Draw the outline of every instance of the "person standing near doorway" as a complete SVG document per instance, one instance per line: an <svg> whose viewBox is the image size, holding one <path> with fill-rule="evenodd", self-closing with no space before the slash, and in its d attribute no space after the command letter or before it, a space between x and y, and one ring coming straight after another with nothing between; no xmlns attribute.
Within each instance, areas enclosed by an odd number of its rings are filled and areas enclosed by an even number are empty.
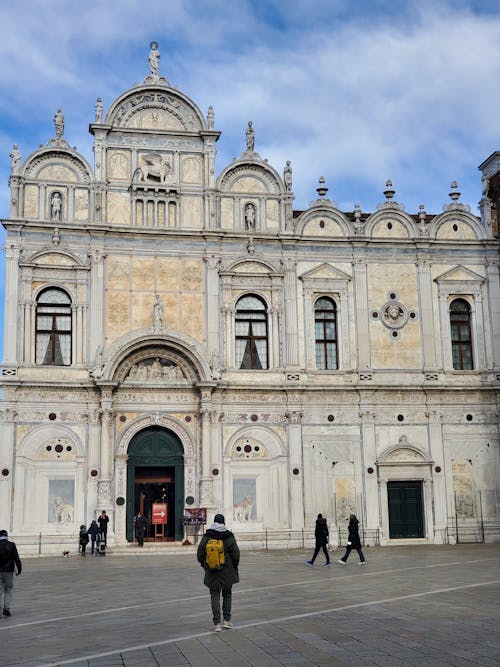
<svg viewBox="0 0 500 667"><path fill-rule="evenodd" d="M0 608L4 617L11 617L10 606L12 597L12 593L14 585L14 569L17 568L16 576L20 575L22 570L22 566L15 543L8 540L8 534L7 530L0 530ZM3 608L1 605L3 597Z"/></svg>
<svg viewBox="0 0 500 667"><path fill-rule="evenodd" d="M327 548L329 537L329 532L326 519L320 513L317 517L315 529L315 549L311 560L306 561L306 564L311 567L314 565L314 562L321 548L326 558L325 567L330 567L331 565L329 555Z"/></svg>
<svg viewBox="0 0 500 667"><path fill-rule="evenodd" d="M226 528L224 515L216 513L213 523L201 539L197 551L197 560L205 570L204 583L210 590L212 614L215 632L232 628L231 618L232 596L232 585L239 582L238 568L240 557L240 551L233 533ZM222 620L221 617L221 593L222 595Z"/></svg>
<svg viewBox="0 0 500 667"><path fill-rule="evenodd" d="M360 539L358 526L359 522L354 514L351 513L348 528L348 540L346 546L346 550L344 555L338 562L345 566L352 549L355 549L358 553L360 560L359 565L365 565L366 561L363 552L362 552Z"/></svg>
<svg viewBox="0 0 500 667"><path fill-rule="evenodd" d="M134 520L135 533L138 544L139 547L143 547L144 543L144 539L146 527L146 520L140 511L139 511Z"/></svg>
<svg viewBox="0 0 500 667"><path fill-rule="evenodd" d="M91 543L91 555L97 555L97 548L96 543L98 539L99 533L99 527L96 521L93 519L88 530L88 535L90 535Z"/></svg>
<svg viewBox="0 0 500 667"><path fill-rule="evenodd" d="M107 533L109 518L104 509L102 511L97 520L99 527L101 538L105 545L107 545Z"/></svg>

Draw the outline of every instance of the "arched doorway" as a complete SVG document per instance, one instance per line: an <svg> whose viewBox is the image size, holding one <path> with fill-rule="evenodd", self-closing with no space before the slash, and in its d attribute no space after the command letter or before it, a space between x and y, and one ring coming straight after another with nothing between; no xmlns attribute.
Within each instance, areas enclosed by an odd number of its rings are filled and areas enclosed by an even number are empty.
<svg viewBox="0 0 500 667"><path fill-rule="evenodd" d="M148 522L148 537L152 536L153 527L151 519L153 503L167 503L167 523L162 532L162 538L168 540L183 540L184 474L184 448L178 436L170 430L159 426L152 426L141 431L133 437L128 448L127 477L127 505L126 528L127 540L132 541L134 536L133 527L133 517L141 510Z"/></svg>

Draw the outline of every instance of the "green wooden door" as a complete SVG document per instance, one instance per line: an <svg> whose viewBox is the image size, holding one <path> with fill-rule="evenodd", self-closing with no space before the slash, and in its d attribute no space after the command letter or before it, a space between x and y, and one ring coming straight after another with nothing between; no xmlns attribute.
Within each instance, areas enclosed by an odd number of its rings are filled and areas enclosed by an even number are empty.
<svg viewBox="0 0 500 667"><path fill-rule="evenodd" d="M406 481L404 482L388 482L387 486L389 511L389 534L390 538L417 538L424 537L423 520L422 483L417 481Z"/></svg>
<svg viewBox="0 0 500 667"><path fill-rule="evenodd" d="M173 521L175 540L183 540L184 475L184 452L182 443L176 434L165 428L154 426L139 432L132 440L128 449L127 476L127 502L126 533L128 542L133 540L133 519L137 502L135 495L136 469L140 469L142 473L149 468L153 472L159 470L168 470L173 477L174 490L171 496L173 501L169 503L169 521Z"/></svg>

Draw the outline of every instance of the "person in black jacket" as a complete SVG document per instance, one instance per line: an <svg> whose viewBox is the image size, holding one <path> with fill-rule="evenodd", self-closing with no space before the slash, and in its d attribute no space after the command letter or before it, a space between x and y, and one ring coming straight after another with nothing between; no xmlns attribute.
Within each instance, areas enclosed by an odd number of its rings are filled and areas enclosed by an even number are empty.
<svg viewBox="0 0 500 667"><path fill-rule="evenodd" d="M139 548L144 546L144 540L146 528L147 527L146 518L142 515L140 510L134 519L134 524L135 532Z"/></svg>
<svg viewBox="0 0 500 667"><path fill-rule="evenodd" d="M86 526L81 524L80 528L79 537L79 541L80 553L82 557L86 557L86 547L89 541L89 538Z"/></svg>
<svg viewBox="0 0 500 667"><path fill-rule="evenodd" d="M348 539L344 556L338 562L345 566L352 549L356 549L360 559L359 565L365 565L366 561L362 551L358 527L359 522L354 514L351 514L348 529Z"/></svg>
<svg viewBox="0 0 500 667"><path fill-rule="evenodd" d="M109 518L105 510L102 511L97 520L99 527L101 536L101 540L103 540L105 545L107 545L107 533Z"/></svg>
<svg viewBox="0 0 500 667"><path fill-rule="evenodd" d="M91 555L97 555L97 548L96 543L98 539L100 532L99 527L96 521L92 520L91 524L87 532L91 539Z"/></svg>
<svg viewBox="0 0 500 667"><path fill-rule="evenodd" d="M7 617L11 617L10 607L14 582L14 568L17 568L16 576L20 575L22 570L22 566L15 543L8 540L8 534L6 530L0 530L0 605L3 597L3 616Z"/></svg>
<svg viewBox="0 0 500 667"><path fill-rule="evenodd" d="M319 513L317 519L315 529L315 549L311 560L306 561L307 565L312 567L321 548L326 557L325 567L330 567L331 565L327 548L329 537L329 532L326 519Z"/></svg>

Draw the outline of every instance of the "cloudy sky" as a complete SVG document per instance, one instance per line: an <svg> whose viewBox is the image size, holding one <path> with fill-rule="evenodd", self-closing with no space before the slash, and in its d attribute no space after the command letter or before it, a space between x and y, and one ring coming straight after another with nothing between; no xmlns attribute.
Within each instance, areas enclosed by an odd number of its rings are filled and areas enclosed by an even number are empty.
<svg viewBox="0 0 500 667"><path fill-rule="evenodd" d="M53 114L61 106L65 115L65 137L92 163L92 143L87 129L94 116L95 97L103 97L105 112L115 97L149 74L147 63L150 40L158 41L161 55L160 72L196 102L204 112L211 103L215 110L215 126L223 133L218 143L218 172L244 149L244 129L250 119L256 128L256 150L281 172L286 159L292 161L297 210L305 208L315 198L318 176L325 176L331 197L342 210L352 210L355 203L370 212L382 199L385 180L392 178L397 198L412 213L423 203L429 213L438 213L449 200L450 181L457 179L463 200L476 214L482 186L476 166L500 146L498 107L500 72L500 3L496 0L305 0L97 0L20 0L0 3L0 217L7 216L11 147L17 142L24 158L54 135Z"/></svg>

